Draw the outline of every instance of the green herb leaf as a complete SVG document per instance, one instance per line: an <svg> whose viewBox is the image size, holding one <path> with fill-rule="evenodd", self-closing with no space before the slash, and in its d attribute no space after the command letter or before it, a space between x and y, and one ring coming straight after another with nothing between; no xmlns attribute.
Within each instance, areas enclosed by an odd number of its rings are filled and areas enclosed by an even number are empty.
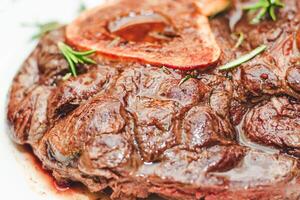
<svg viewBox="0 0 300 200"><path fill-rule="evenodd" d="M255 10L260 9L266 7L270 6L269 5L269 0L259 0L257 3L251 4L243 7L244 10Z"/></svg>
<svg viewBox="0 0 300 200"><path fill-rule="evenodd" d="M170 70L166 67L164 66L163 65L162 70L165 74L171 74Z"/></svg>
<svg viewBox="0 0 300 200"><path fill-rule="evenodd" d="M64 81L67 81L72 75L72 73L68 73L66 74L62 77L63 82Z"/></svg>
<svg viewBox="0 0 300 200"><path fill-rule="evenodd" d="M253 19L251 20L251 24L256 24L260 22L263 17L265 17L265 16L268 12L273 21L276 21L277 17L276 16L276 8L284 7L284 4L280 1L282 0L259 0L258 2L247 6L243 7L244 10L252 11L257 13Z"/></svg>
<svg viewBox="0 0 300 200"><path fill-rule="evenodd" d="M267 8L263 8L261 9L260 9L255 17L251 20L251 24L256 24L260 23L261 19L264 17L267 12Z"/></svg>
<svg viewBox="0 0 300 200"><path fill-rule="evenodd" d="M63 25L56 21L50 21L52 22L42 23L44 24L38 23L37 22L34 26L38 28L38 32L33 36L32 35L32 40L35 40L40 38L47 33L53 30L60 28Z"/></svg>
<svg viewBox="0 0 300 200"><path fill-rule="evenodd" d="M237 41L234 47L234 49L237 49L239 47L241 47L239 46L243 43L244 39L244 34L241 32L240 31L237 35L239 36Z"/></svg>
<svg viewBox="0 0 300 200"><path fill-rule="evenodd" d="M79 7L78 12L80 13L86 10L87 8L87 6L85 5L83 1L81 1Z"/></svg>
<svg viewBox="0 0 300 200"><path fill-rule="evenodd" d="M198 78L196 77L198 76L189 74L187 75L182 79L181 80L178 85L179 86L186 82L187 81L192 78Z"/></svg>
<svg viewBox="0 0 300 200"><path fill-rule="evenodd" d="M76 65L81 64L85 64L83 63L90 64L95 64L97 63L93 60L87 57L95 53L97 51L93 50L92 50L81 52L73 50L71 47L66 44L62 42L59 42L58 45L59 49L66 59L69 65L70 69L72 75L76 77L77 75Z"/></svg>
<svg viewBox="0 0 300 200"><path fill-rule="evenodd" d="M276 7L275 6L271 6L270 9L269 13L273 21L277 21L275 20L277 19L275 11Z"/></svg>
<svg viewBox="0 0 300 200"><path fill-rule="evenodd" d="M235 60L228 63L224 65L219 67L219 70L229 70L234 68L252 59L261 53L266 50L267 46L265 45L261 45L247 54L244 55L240 57Z"/></svg>

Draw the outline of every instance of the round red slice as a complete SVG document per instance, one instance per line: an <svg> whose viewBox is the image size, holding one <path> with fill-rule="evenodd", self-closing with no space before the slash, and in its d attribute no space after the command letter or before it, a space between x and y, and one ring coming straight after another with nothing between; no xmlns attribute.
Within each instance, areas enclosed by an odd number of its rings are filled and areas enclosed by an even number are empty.
<svg viewBox="0 0 300 200"><path fill-rule="evenodd" d="M299 50L300 50L300 28L297 32L296 37L296 43Z"/></svg>
<svg viewBox="0 0 300 200"><path fill-rule="evenodd" d="M100 54L114 58L123 59L127 59L159 66L164 66L183 70L200 69L204 69L215 64L220 57L221 51L215 40L214 36L210 28L209 22L207 18L199 13L194 1L190 0L181 0L177 1L171 0L166 0L162 1L156 0L122 0L115 3L97 7L91 10L86 11L66 28L66 36L68 43L78 48L85 49L94 49Z"/></svg>

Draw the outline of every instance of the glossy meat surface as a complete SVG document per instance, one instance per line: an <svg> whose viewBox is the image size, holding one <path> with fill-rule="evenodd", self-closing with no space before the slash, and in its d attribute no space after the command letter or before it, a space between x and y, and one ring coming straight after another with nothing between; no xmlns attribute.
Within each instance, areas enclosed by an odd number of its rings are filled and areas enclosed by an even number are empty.
<svg viewBox="0 0 300 200"><path fill-rule="evenodd" d="M235 8L210 20L210 28L221 51L216 65L221 65L236 58L260 44L267 44L267 51L230 72L219 72L216 67L206 71L191 71L198 75L198 79L192 78L178 85L188 72L146 64L139 59L125 60L118 53L110 52L116 57L112 60L97 54L93 58L97 61L96 65L78 65L78 76L63 80L63 76L69 72L68 65L57 46L60 41L67 42L65 27L51 32L43 37L35 49L25 62L15 78L10 92L7 117L12 129L12 138L18 143L31 145L35 154L42 162L44 167L51 171L58 183L81 182L92 192L98 192L108 188L112 189L111 199L125 199L147 198L152 192L166 199L187 200L257 200L294 200L300 198L300 96L299 49L300 3L296 0L285 0L286 7L278 10L278 18L276 22L266 19L257 25L250 25L245 14L235 26L236 31L245 32L245 40L239 48L232 50L237 40L232 35L230 26L239 4L247 1L235 1ZM131 49L124 48L124 53L130 53Z"/></svg>

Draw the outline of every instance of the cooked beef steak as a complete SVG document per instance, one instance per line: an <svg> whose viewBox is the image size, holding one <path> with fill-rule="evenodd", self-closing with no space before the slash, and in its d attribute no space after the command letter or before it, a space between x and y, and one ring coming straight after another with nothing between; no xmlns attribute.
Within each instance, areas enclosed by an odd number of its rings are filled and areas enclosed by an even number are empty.
<svg viewBox="0 0 300 200"><path fill-rule="evenodd" d="M289 199L294 200L300 198L300 169L299 165L300 133L300 103L299 48L300 2L296 0L284 0L286 6L278 11L278 20L274 22L267 19L258 25L249 25L245 15L236 26L236 30L244 32L247 37L242 46L233 51L235 41L231 34L230 25L230 14L222 14L210 20L211 29L222 52L218 64L223 64L241 55L259 44L267 44L269 50L230 72L219 72L216 67L204 72L192 71L199 74L199 79L190 79L179 86L180 81L187 73L182 71L157 67L137 62L107 58L102 55L96 55L97 65L82 64L78 67L79 76L65 80L61 79L68 71L68 65L56 44L65 40L65 28L53 31L43 37L34 51L28 58L15 78L11 89L8 110L8 119L11 126L13 139L20 144L30 144L35 154L42 162L44 167L52 172L58 182L80 181L93 192L101 191L108 187L112 189L111 199L126 199L145 198L152 193L170 199L194 200L198 199L213 200ZM233 7L230 13L236 12ZM248 141L242 141L245 136Z"/></svg>

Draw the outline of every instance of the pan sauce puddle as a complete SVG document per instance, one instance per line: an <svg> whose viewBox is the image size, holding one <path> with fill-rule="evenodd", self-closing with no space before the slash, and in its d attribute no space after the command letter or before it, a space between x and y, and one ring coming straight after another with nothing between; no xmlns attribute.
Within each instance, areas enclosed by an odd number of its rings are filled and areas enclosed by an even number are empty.
<svg viewBox="0 0 300 200"><path fill-rule="evenodd" d="M110 200L109 195L103 192L93 193L88 190L84 185L77 183L72 183L68 186L59 186L49 171L43 169L41 161L34 155L32 150L30 146L26 145L22 146L20 145L14 144L16 152L15 153L16 160L20 163L22 168L24 168L24 173L29 181L30 188L39 195L61 200ZM164 200L164 199L155 195L151 195L146 199L137 199L140 200Z"/></svg>
<svg viewBox="0 0 300 200"><path fill-rule="evenodd" d="M56 199L65 200L110 200L106 194L100 193L96 193L94 194L88 191L88 189L82 185L77 183L72 184L69 186L59 186L56 182L48 170L43 169L41 162L38 159L33 153L31 147L27 146L29 145L22 146L14 144L16 151L16 158L19 164L20 163L22 168L24 168L24 173L29 181L30 188L39 195L49 197Z"/></svg>
<svg viewBox="0 0 300 200"><path fill-rule="evenodd" d="M235 127L238 136L237 138L238 144L248 147L252 149L258 150L266 153L275 154L280 153L280 151L274 148L269 147L252 142L248 139L244 133L242 126L244 122L245 118L245 117L247 114L246 112L240 124Z"/></svg>

